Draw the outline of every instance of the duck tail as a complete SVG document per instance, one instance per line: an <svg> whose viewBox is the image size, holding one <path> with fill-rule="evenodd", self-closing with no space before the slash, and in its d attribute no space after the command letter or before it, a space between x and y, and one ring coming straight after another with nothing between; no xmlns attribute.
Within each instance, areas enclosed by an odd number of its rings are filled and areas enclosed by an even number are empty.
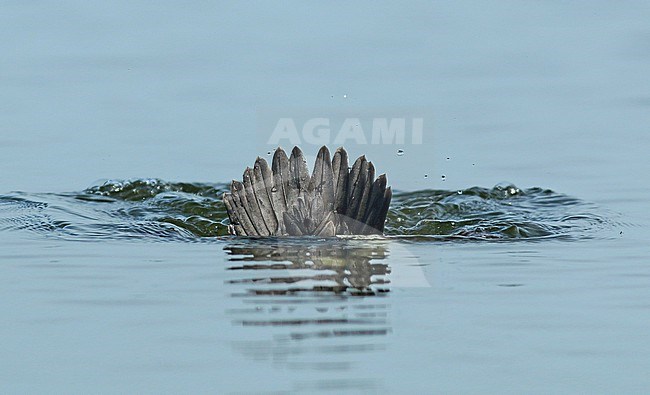
<svg viewBox="0 0 650 395"><path fill-rule="evenodd" d="M253 169L247 168L243 175L243 182L233 181L230 190L223 197L230 221L229 230L233 235L258 237L271 236L296 236L311 235L325 237L340 235L357 235L382 234L392 194L384 173L375 179L375 166L363 156L359 157L350 169L348 162L348 155L344 148L338 148L332 158L327 147L323 146L318 152L313 171L310 177L303 153L298 147L294 147L289 158L281 148L276 149L271 166L262 158L257 158Z"/></svg>

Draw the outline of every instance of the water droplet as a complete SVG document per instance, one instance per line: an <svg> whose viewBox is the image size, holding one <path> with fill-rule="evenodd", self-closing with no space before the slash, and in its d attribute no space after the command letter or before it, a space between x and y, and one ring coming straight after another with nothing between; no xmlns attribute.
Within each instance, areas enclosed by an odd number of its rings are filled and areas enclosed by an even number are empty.
<svg viewBox="0 0 650 395"><path fill-rule="evenodd" d="M404 150L400 149L397 150L397 155L399 156L403 156L404 154Z"/></svg>
<svg viewBox="0 0 650 395"><path fill-rule="evenodd" d="M271 192L277 192L277 188L276 187L272 187L271 190Z"/></svg>

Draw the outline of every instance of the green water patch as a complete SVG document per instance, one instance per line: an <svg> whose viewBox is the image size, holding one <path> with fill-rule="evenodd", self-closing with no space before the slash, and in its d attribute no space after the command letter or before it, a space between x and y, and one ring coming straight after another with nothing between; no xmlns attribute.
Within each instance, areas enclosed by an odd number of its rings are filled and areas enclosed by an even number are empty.
<svg viewBox="0 0 650 395"><path fill-rule="evenodd" d="M489 188L476 187L455 191L428 190L395 194L386 225L386 233L395 236L418 238L498 240L521 239L561 238L581 239L595 236L598 231L608 226L608 220L599 214L596 206L575 198L546 189L540 188L520 189L513 185L504 184Z"/></svg>
<svg viewBox="0 0 650 395"><path fill-rule="evenodd" d="M220 196L228 189L227 184L173 183L155 179L140 179L125 181L110 181L91 187L80 193L50 194L36 194L16 193L0 196L0 230L26 230L56 237L81 240L112 239L131 239L201 241L227 236L228 217ZM395 193L386 223L386 237L434 240L503 240L580 239L597 237L600 231L612 226L595 205L551 190L539 188L520 189L513 185L502 184L491 188L475 187L457 191L429 190Z"/></svg>

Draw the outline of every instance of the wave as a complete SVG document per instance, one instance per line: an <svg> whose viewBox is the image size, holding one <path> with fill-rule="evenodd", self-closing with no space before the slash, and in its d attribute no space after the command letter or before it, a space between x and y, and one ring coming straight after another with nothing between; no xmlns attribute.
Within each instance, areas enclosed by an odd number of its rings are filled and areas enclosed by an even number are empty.
<svg viewBox="0 0 650 395"><path fill-rule="evenodd" d="M228 189L227 184L175 183L154 179L138 179L125 181L108 181L77 193L52 194L48 193L37 194L15 193L0 196L0 230L26 230L51 236L77 240L118 239L132 239L158 241L176 240L202 242L227 236L228 217L220 196ZM509 184L501 184L491 188L474 187L458 191L426 190L411 192L395 191L386 224L385 233L388 238L405 238L413 240L479 240L486 241L505 240L580 239L596 237L598 231L611 226L610 221L600 214L596 205L548 189L538 188L521 189Z"/></svg>

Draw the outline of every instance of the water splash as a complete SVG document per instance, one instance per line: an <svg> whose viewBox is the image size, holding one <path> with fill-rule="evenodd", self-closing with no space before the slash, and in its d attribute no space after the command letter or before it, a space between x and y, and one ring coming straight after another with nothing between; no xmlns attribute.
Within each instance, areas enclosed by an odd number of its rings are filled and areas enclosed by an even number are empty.
<svg viewBox="0 0 650 395"><path fill-rule="evenodd" d="M503 184L490 189L476 187L455 191L428 190L415 192L395 194L393 203L387 219L386 233L403 237L446 239L506 240L512 239L567 238L578 239L592 237L595 231L607 225L607 220L596 213L597 207L577 199L542 188L533 188L522 190L513 185Z"/></svg>
<svg viewBox="0 0 650 395"><path fill-rule="evenodd" d="M28 230L53 236L79 240L112 239L128 239L204 241L221 236L227 236L227 214L220 197L227 189L227 184L170 183L155 179L142 179L126 181L108 181L79 193L59 194L31 194L17 193L0 196L0 230ZM387 218L386 235L390 237L438 240L458 239L473 240L507 240L561 238L568 239L592 238L600 230L609 226L608 220L600 215L596 206L550 190L540 188L520 189L513 185L502 184L492 188L475 187L459 191L429 190L413 192L396 192Z"/></svg>

